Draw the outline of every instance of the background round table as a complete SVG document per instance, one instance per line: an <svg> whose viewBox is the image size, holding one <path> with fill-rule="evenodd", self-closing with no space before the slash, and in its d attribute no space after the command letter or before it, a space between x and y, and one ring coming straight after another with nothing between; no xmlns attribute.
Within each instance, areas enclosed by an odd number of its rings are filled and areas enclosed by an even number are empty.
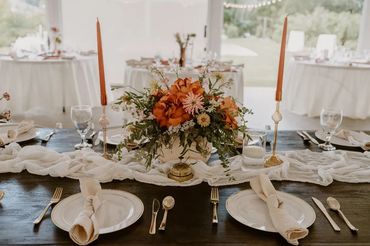
<svg viewBox="0 0 370 246"><path fill-rule="evenodd" d="M370 66L360 65L353 66L347 65L319 64L311 62L305 62L291 61L288 65L285 73L283 95L283 107L287 110L300 115L306 115L310 117L320 116L321 109L325 107L329 108L342 109L345 117L357 119L364 119L370 116Z"/></svg>
<svg viewBox="0 0 370 246"><path fill-rule="evenodd" d="M152 75L148 69L136 67L126 66L124 76L124 86L128 86L140 91L144 89L149 87L152 80L153 80ZM228 96L233 96L239 103L243 104L243 87L244 89L243 70L238 68L236 71L222 72L225 80L233 79L233 83L230 88L225 88L225 94ZM195 69L184 69L179 72L179 77L183 78L190 77L194 79L198 79L199 75L199 71ZM170 84L174 82L177 78L175 72L165 71L165 76L170 79Z"/></svg>
<svg viewBox="0 0 370 246"><path fill-rule="evenodd" d="M61 111L66 107L81 104L85 104L93 106L100 106L100 89L97 65L97 56L88 56L71 59L40 60L42 61L25 59L21 60L14 60L10 58L4 58L0 59L0 93L7 91L11 96L11 101L9 101L9 108L13 114L21 113L33 109L41 109L50 112ZM110 98L110 91L107 87L108 98Z"/></svg>

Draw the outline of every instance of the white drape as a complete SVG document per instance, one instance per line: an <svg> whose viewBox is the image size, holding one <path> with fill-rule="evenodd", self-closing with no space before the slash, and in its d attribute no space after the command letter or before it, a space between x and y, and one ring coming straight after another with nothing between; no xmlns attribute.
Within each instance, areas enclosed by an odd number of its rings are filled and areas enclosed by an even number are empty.
<svg viewBox="0 0 370 246"><path fill-rule="evenodd" d="M368 49L370 49L370 0L364 0L363 10L362 14L362 18L360 28L358 46L358 50L360 51Z"/></svg>
<svg viewBox="0 0 370 246"><path fill-rule="evenodd" d="M61 0L47 0L49 1L45 1L46 7L47 23L47 27L49 31L51 27L57 27L62 33L63 28L62 23L63 25L62 17Z"/></svg>
<svg viewBox="0 0 370 246"><path fill-rule="evenodd" d="M149 56L159 55L168 57L179 54L179 48L175 41L174 33L178 32L183 33L196 33L197 36L194 42L194 57L204 50L205 40L203 36L203 29L206 22L207 14L207 0L94 0L62 0L64 40L65 47L68 47L81 50L96 49L96 32L95 28L96 18L98 16L101 24L107 81L111 83L122 83L122 80L124 72L125 60L142 56L148 57Z"/></svg>

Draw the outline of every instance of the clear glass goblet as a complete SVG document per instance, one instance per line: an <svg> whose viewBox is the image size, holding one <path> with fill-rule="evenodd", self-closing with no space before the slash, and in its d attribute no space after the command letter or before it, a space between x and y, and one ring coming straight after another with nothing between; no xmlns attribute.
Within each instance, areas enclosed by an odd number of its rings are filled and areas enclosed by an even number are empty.
<svg viewBox="0 0 370 246"><path fill-rule="evenodd" d="M342 110L326 109L322 109L320 116L320 123L325 133L327 134L325 143L317 145L322 149L328 151L332 151L336 149L330 142L333 135L334 134L336 129L340 126L341 122L342 122L343 114Z"/></svg>
<svg viewBox="0 0 370 246"><path fill-rule="evenodd" d="M77 105L71 107L71 118L73 123L81 137L82 141L81 143L75 145L75 149L90 148L92 147L92 145L86 142L86 135L90 129L91 125L92 117L92 110L91 106L87 105Z"/></svg>

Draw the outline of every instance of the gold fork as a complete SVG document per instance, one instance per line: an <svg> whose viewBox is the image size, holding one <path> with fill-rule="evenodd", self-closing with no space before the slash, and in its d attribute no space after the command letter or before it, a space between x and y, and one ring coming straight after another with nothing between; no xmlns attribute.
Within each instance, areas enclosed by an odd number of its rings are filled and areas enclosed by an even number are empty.
<svg viewBox="0 0 370 246"><path fill-rule="evenodd" d="M48 204L41 213L34 221L33 223L36 224L40 223L42 219L45 215L51 205L59 202L62 195L63 189L64 188L58 187L57 187L49 203Z"/></svg>
<svg viewBox="0 0 370 246"><path fill-rule="evenodd" d="M217 187L212 187L211 192L211 202L213 205L213 212L212 223L213 223L217 224L218 222L217 209L217 205L219 201L219 192Z"/></svg>

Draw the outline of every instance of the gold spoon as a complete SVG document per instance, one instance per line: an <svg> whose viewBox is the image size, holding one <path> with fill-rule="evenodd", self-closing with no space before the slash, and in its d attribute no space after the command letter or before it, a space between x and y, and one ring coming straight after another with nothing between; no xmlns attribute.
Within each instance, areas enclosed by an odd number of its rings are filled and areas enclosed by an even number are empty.
<svg viewBox="0 0 370 246"><path fill-rule="evenodd" d="M167 196L163 199L162 204L162 206L165 211L163 217L162 221L160 225L159 230L165 230L167 217L168 210L172 209L174 207L175 203L175 199L171 196Z"/></svg>
<svg viewBox="0 0 370 246"><path fill-rule="evenodd" d="M327 199L327 203L331 209L338 212L339 214L343 219L349 228L353 231L357 231L360 229L358 229L352 225L348 219L345 216L340 209L340 205L339 201L332 197L328 197Z"/></svg>

